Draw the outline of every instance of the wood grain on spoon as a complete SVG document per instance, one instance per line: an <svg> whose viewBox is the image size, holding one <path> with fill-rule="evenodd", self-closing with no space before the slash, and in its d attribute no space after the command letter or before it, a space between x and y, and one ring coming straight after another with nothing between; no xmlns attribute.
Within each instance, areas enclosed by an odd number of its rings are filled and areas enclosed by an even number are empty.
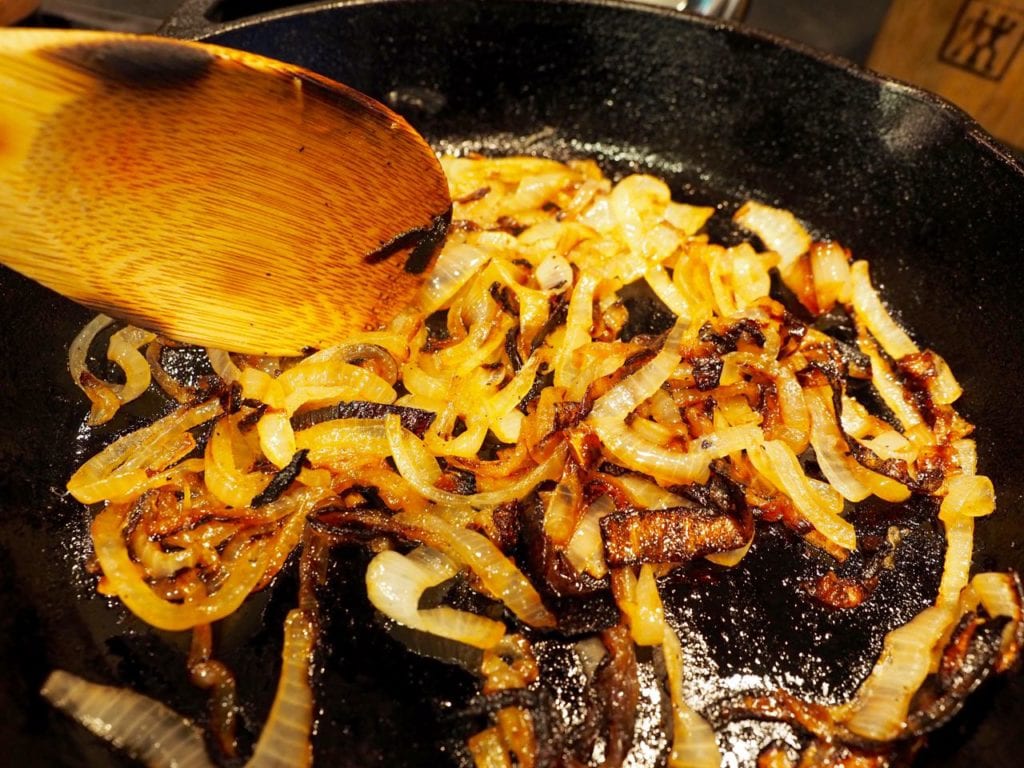
<svg viewBox="0 0 1024 768"><path fill-rule="evenodd" d="M352 332L377 325L416 294L422 273L446 230L452 208L446 181L431 147L400 117L364 95L299 68L229 49L157 38L93 32L0 29L0 261L80 303L182 341L248 353L289 355L339 342Z"/></svg>

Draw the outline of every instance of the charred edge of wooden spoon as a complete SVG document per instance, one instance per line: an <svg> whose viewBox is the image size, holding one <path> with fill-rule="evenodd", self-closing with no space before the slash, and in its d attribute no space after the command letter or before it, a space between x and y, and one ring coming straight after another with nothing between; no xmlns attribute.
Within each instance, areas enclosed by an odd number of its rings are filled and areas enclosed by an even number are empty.
<svg viewBox="0 0 1024 768"><path fill-rule="evenodd" d="M405 264L405 271L414 274L421 274L427 269L432 257L444 240L452 215L452 210L450 206L445 212L434 217L428 227L415 228L399 235L364 257L364 261L371 265L381 263L399 251L412 247L412 251Z"/></svg>
<svg viewBox="0 0 1024 768"><path fill-rule="evenodd" d="M179 87L199 80L207 75L215 61L214 56L198 47L174 41L125 38L99 42L84 42L46 48L40 51L40 56L65 66L70 66L97 76L102 79L141 89L158 89Z"/></svg>

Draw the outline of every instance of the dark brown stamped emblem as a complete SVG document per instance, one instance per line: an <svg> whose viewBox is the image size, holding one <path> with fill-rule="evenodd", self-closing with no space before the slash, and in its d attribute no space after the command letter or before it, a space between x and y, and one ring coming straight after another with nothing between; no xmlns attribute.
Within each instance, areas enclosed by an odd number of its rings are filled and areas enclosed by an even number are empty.
<svg viewBox="0 0 1024 768"><path fill-rule="evenodd" d="M943 43L939 56L941 61L990 80L1001 80L1020 51L1024 42L1024 11L1002 3L989 0L966 0L961 7Z"/></svg>

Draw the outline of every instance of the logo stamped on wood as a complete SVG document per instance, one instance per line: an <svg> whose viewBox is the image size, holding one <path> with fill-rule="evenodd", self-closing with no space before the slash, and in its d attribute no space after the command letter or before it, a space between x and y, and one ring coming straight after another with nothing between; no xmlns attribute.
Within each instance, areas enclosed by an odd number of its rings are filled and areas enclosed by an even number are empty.
<svg viewBox="0 0 1024 768"><path fill-rule="evenodd" d="M1001 80L1020 51L1024 42L1024 11L990 0L966 0L960 9L946 37L939 54L939 60L990 80Z"/></svg>

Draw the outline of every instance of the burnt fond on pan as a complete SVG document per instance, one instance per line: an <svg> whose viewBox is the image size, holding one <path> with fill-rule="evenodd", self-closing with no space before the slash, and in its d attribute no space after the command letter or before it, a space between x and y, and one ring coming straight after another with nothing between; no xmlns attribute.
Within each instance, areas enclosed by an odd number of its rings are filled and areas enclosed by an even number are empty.
<svg viewBox="0 0 1024 768"><path fill-rule="evenodd" d="M995 481L1000 509L977 530L978 568L1023 568L1024 521L1018 515L1024 490L1024 407L1016 389L1024 378L1023 282L1020 271L1024 173L959 113L933 99L760 36L622 3L456 2L373 2L329 5L217 26L201 18L206 3L190 2L165 30L281 58L345 82L399 109L437 148L596 157L611 174L644 169L668 179L677 197L732 209L748 196L791 209L820 235L829 234L872 263L873 275L906 324L947 359L964 387L963 412L977 427L981 469ZM88 543L85 513L62 492L67 477L84 456L161 408L154 398L128 408L104 431L80 433L87 406L66 373L66 348L89 314L6 270L0 273L0 381L4 411L0 434L0 656L6 668L0 690L0 744L23 765L86 766L116 764L108 748L48 708L35 693L49 669L59 666L101 682L127 684L200 718L206 697L186 682L187 635L153 631L99 596L83 565ZM680 578L671 591L670 617L716 666L718 677L756 688L782 679L794 693L832 700L849 695L874 661L883 634L927 605L934 595L942 549L940 532L913 511L865 508L857 514L863 531L883 531L895 519L910 530L895 570L884 575L872 600L839 615L806 600L799 580L826 569L789 536L768 529L741 566L720 579ZM365 559L356 549L336 559L330 615L317 750L325 765L445 765L455 736L468 728L466 706L474 687L469 677L435 661L412 656L374 624L361 581ZM921 766L1013 766L1023 746L1024 684L1015 678L987 686L920 758ZM286 570L275 585L222 624L218 644L224 661L240 673L245 728L256 733L274 693L275 675L248 672L272 668L279 651L281 622L294 594L294 570ZM570 685L562 648L551 642L544 659ZM739 745L761 738L757 726L741 721L728 731ZM569 698L556 684L552 698Z"/></svg>

